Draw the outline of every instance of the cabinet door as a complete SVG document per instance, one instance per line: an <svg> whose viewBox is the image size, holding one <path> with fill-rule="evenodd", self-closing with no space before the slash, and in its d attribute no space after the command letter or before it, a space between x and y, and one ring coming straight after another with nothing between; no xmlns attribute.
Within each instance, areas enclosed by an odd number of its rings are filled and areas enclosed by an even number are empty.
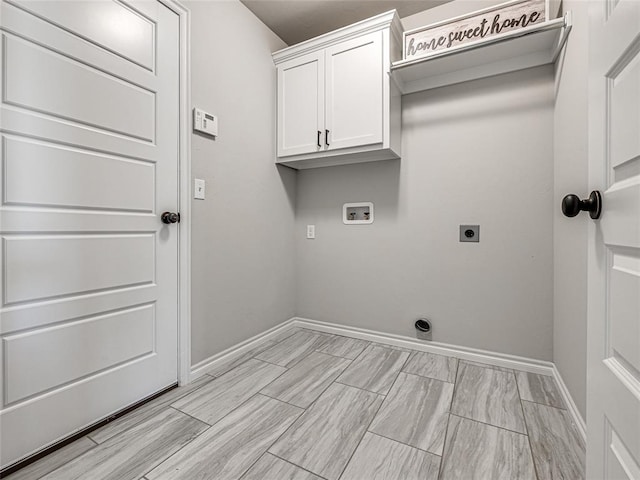
<svg viewBox="0 0 640 480"><path fill-rule="evenodd" d="M277 86L278 90L277 99L277 148L279 157L316 152L324 148L324 52L320 51L280 64L277 69Z"/></svg>
<svg viewBox="0 0 640 480"><path fill-rule="evenodd" d="M328 150L379 143L383 142L383 49L382 32L378 31L327 48L325 52L326 72L326 128L329 132L328 139Z"/></svg>

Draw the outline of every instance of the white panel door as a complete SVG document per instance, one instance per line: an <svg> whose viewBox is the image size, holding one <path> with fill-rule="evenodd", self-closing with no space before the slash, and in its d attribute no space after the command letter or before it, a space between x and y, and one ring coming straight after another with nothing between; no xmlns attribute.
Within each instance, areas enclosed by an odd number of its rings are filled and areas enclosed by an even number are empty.
<svg viewBox="0 0 640 480"><path fill-rule="evenodd" d="M328 150L382 143L383 137L383 31L378 31L327 48L325 52L326 72L326 135L325 144Z"/></svg>
<svg viewBox="0 0 640 480"><path fill-rule="evenodd" d="M282 157L319 151L324 148L324 52L320 51L280 64L277 68L277 125L278 131L277 156Z"/></svg>
<svg viewBox="0 0 640 480"><path fill-rule="evenodd" d="M587 477L591 479L640 479L640 3L636 0L594 1L590 9L590 86L589 145L590 181L593 187L603 189L603 213L601 219L591 224L589 234L589 294L587 420L588 430L587 453Z"/></svg>
<svg viewBox="0 0 640 480"><path fill-rule="evenodd" d="M3 468L177 381L177 227L164 225L159 219L162 211L176 211L178 204L178 74L179 44L177 15L156 1L134 2L99 0L89 2L8 0L1 3L2 95L0 133L1 150L0 217L1 264L0 287L0 463Z"/></svg>

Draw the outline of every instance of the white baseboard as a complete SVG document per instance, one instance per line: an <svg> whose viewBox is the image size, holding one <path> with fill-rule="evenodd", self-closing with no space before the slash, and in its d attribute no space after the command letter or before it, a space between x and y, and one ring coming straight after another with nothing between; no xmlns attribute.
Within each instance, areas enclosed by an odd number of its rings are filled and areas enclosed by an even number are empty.
<svg viewBox="0 0 640 480"><path fill-rule="evenodd" d="M549 376L553 376L554 365L550 362L471 348L430 341L428 342L404 336L354 327L322 322L304 318L296 317L293 322L294 326L311 329L322 332L335 334L405 348L444 355L467 360Z"/></svg>
<svg viewBox="0 0 640 480"><path fill-rule="evenodd" d="M190 373L190 382L203 375L209 370L224 362L242 354L280 335L289 329L293 328L296 316L266 331L254 336L221 352L192 365Z"/></svg>
<svg viewBox="0 0 640 480"><path fill-rule="evenodd" d="M409 337L366 329L324 322L298 317L293 317L285 322L228 349L199 362L191 367L191 380L198 378L217 365L227 361L278 336L291 329L297 327L400 347L449 356L461 359L543 375L552 376L558 385L569 412L580 435L586 440L586 425L561 376L555 365L551 362L523 357L437 342L427 342Z"/></svg>
<svg viewBox="0 0 640 480"><path fill-rule="evenodd" d="M566 406L573 420L575 426L586 445L586 440L587 430L586 423L575 403L560 373L555 365L553 367L553 376L559 388Z"/></svg>

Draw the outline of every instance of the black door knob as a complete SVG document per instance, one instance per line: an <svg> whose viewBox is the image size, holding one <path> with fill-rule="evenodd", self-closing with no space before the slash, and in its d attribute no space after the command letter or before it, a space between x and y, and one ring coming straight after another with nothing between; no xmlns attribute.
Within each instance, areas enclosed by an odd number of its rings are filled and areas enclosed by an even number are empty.
<svg viewBox="0 0 640 480"><path fill-rule="evenodd" d="M588 211L592 219L597 219L600 217L602 206L602 197L599 191L592 191L588 199L581 200L577 195L571 194L565 196L562 201L562 211L565 216L570 217L574 217L581 211Z"/></svg>
<svg viewBox="0 0 640 480"><path fill-rule="evenodd" d="M171 224L176 223L180 221L180 215L179 213L169 212L163 212L161 215L161 221L165 224Z"/></svg>

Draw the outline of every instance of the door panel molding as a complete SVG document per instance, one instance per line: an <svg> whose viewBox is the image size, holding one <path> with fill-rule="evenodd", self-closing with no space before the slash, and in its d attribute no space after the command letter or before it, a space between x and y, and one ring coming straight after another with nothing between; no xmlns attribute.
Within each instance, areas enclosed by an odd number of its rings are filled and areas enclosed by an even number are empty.
<svg viewBox="0 0 640 480"><path fill-rule="evenodd" d="M2 204L9 205L49 208L93 210L116 212L133 212L155 214L155 205L153 191L155 183L155 162L135 160L110 154L102 154L83 149L47 142L37 141L21 136L14 136L3 134L1 140L4 163L2 172L5 180ZM56 183L49 181L54 175L58 175ZM83 178L82 184L78 184L77 178Z"/></svg>
<svg viewBox="0 0 640 480"><path fill-rule="evenodd" d="M625 478L629 480L640 478L640 467L634 460L632 456L608 420L607 418L605 428L608 447L605 454L605 470L608 478L621 480Z"/></svg>
<svg viewBox="0 0 640 480"><path fill-rule="evenodd" d="M154 283L156 279L155 249L156 237L155 232L137 234L61 235L2 235L2 258L5 269L5 276L3 280L2 303L3 307L21 303L72 296L76 297L88 293ZM47 269L25 271L23 265L47 265ZM135 261L131 260L130 252L135 252ZM76 261L80 254L81 262Z"/></svg>
<svg viewBox="0 0 640 480"><path fill-rule="evenodd" d="M49 2L38 2L19 0L8 0L16 7L29 12L41 19L98 47L104 49L144 68L153 72L155 68L156 46L155 41L157 26L153 20L130 6L116 2L101 2L96 6L101 10L98 17L101 21L86 22L87 9L97 7L87 3L79 2L75 5L76 15L71 17L62 12ZM128 37L115 37L109 34L113 25L118 25L130 33ZM126 41L132 36L144 37L147 49L134 49L138 43Z"/></svg>
<svg viewBox="0 0 640 480"><path fill-rule="evenodd" d="M77 320L71 320L60 324L15 333L2 338L5 359L3 372L4 384L3 408L13 404L107 370L120 367L123 363L132 361L154 353L156 349L155 342L156 317L154 304L147 304ZM88 343L94 344L90 356L79 362L78 358L83 356ZM126 324L126 335L121 332Z"/></svg>
<svg viewBox="0 0 640 480"><path fill-rule="evenodd" d="M87 127L94 128L153 143L156 137L155 112L157 102L156 93L92 67L83 62L68 57L26 40L2 33L2 46L5 55L4 70L3 103ZM116 107L121 104L130 105L127 111L120 112ZM71 104L67 99L82 100L73 104L73 108L69 108ZM39 81L44 77L48 77L47 83ZM53 70L57 75L46 75ZM133 112L140 112L137 117ZM113 120L105 121L108 117Z"/></svg>

